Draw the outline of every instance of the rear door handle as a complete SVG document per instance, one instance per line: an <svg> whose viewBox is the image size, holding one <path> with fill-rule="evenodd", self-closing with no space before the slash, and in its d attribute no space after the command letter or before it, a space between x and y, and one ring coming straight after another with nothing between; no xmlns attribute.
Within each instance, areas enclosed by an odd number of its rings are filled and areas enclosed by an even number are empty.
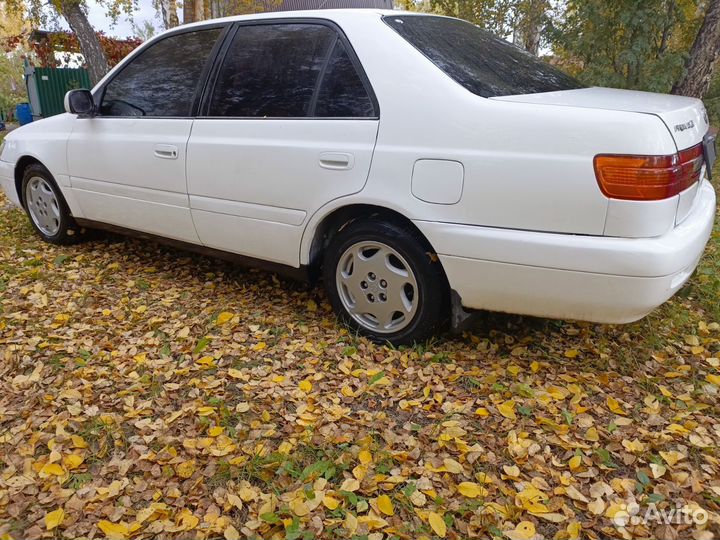
<svg viewBox="0 0 720 540"><path fill-rule="evenodd" d="M341 152L321 152L319 162L321 167L333 170L345 170L352 169L354 165L354 158L353 154Z"/></svg>
<svg viewBox="0 0 720 540"><path fill-rule="evenodd" d="M178 148L173 145L163 144L159 144L155 146L154 153L156 157L164 159L173 159L173 160L178 158Z"/></svg>

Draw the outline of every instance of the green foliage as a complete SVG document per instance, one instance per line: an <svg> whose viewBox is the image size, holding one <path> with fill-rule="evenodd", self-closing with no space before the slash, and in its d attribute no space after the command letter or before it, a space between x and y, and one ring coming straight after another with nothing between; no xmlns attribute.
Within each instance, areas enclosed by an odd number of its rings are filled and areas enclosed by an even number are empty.
<svg viewBox="0 0 720 540"><path fill-rule="evenodd" d="M707 3L703 0L569 0L559 2L545 0L425 0L435 12L468 20L536 54L551 50L552 61L588 85L594 85L662 92L668 92L682 73L688 53L703 19ZM426 4L412 0L399 0L403 8L423 9ZM712 114L720 118L720 99L708 104ZM715 87L716 97L720 98L720 82Z"/></svg>
<svg viewBox="0 0 720 540"><path fill-rule="evenodd" d="M510 39L519 44L523 44L523 38L531 34L538 34L546 22L546 18L550 8L550 2L546 0L430 0L430 5L434 11L446 15L458 17L474 23L488 30L501 37Z"/></svg>
<svg viewBox="0 0 720 540"><path fill-rule="evenodd" d="M0 109L5 115L18 103L27 101L26 89L23 74L23 65L21 56L19 52L15 52L10 54L0 54Z"/></svg>
<svg viewBox="0 0 720 540"><path fill-rule="evenodd" d="M560 64L587 84L654 91L667 92L681 73L686 55L703 17L696 0L646 0L639 2L632 0L568 0L563 9L556 13L548 29L548 36Z"/></svg>

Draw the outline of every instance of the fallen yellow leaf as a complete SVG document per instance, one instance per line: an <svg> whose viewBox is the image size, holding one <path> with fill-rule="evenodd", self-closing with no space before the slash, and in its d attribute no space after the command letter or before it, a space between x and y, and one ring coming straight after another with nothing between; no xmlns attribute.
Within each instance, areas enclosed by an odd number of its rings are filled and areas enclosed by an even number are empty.
<svg viewBox="0 0 720 540"><path fill-rule="evenodd" d="M182 478L190 478L195 470L195 460L188 460L178 465L176 469L177 474Z"/></svg>
<svg viewBox="0 0 720 540"><path fill-rule="evenodd" d="M501 415L509 419L514 420L517 418L514 410L515 408L515 401L510 400L500 404L496 406Z"/></svg>
<svg viewBox="0 0 720 540"><path fill-rule="evenodd" d="M126 538L129 534L129 528L126 524L122 523L117 524L106 520L101 520L98 524L98 528L100 528L110 540L122 540Z"/></svg>
<svg viewBox="0 0 720 540"><path fill-rule="evenodd" d="M566 530L568 534L568 540L579 540L581 536L582 527L579 521L573 521L567 526Z"/></svg>
<svg viewBox="0 0 720 540"><path fill-rule="evenodd" d="M447 531L447 527L445 522L442 516L435 512L430 512L428 515L428 521L433 531L441 538L445 538Z"/></svg>
<svg viewBox="0 0 720 540"><path fill-rule="evenodd" d="M603 500L598 498L587 504L588 510L592 513L596 515L601 515L604 511L606 506Z"/></svg>
<svg viewBox="0 0 720 540"><path fill-rule="evenodd" d="M200 358L195 362L198 364L211 367L215 365L215 359L211 356L205 356Z"/></svg>
<svg viewBox="0 0 720 540"><path fill-rule="evenodd" d="M48 530L52 530L58 527L62 522L65 516L64 508L58 508L57 510L47 513L44 518L47 531Z"/></svg>
<svg viewBox="0 0 720 540"><path fill-rule="evenodd" d="M607 405L610 411L618 415L626 416L627 414L622 408L619 402L612 396L607 396Z"/></svg>
<svg viewBox="0 0 720 540"><path fill-rule="evenodd" d="M61 476L65 474L65 470L57 463L48 463L41 468L40 472L48 475L52 475Z"/></svg>
<svg viewBox="0 0 720 540"><path fill-rule="evenodd" d="M334 510L339 506L340 502L339 500L329 495L325 495L323 499L323 503L328 509L333 510Z"/></svg>
<svg viewBox="0 0 720 540"><path fill-rule="evenodd" d="M366 465L372 463L372 453L367 450L361 450L358 455L358 460L359 458L360 463Z"/></svg>
<svg viewBox="0 0 720 540"><path fill-rule="evenodd" d="M289 506L290 510L297 516L300 517L306 516L310 511L307 505L304 501L298 498L290 500Z"/></svg>
<svg viewBox="0 0 720 540"><path fill-rule="evenodd" d="M394 507L392 501L388 495L382 494L377 499L377 505L379 510L384 514L390 516L394 515Z"/></svg>
<svg viewBox="0 0 720 540"><path fill-rule="evenodd" d="M72 435L71 438L74 447L79 449L86 448L88 447L88 443L84 440L82 436L76 435Z"/></svg>
<svg viewBox="0 0 720 540"><path fill-rule="evenodd" d="M506 536L511 540L529 540L534 537L536 533L536 529L533 523L528 521L521 521L515 528L514 530L504 531L505 536Z"/></svg>
<svg viewBox="0 0 720 540"><path fill-rule="evenodd" d="M345 480L342 484L340 488L341 491L345 491L352 492L359 490L360 485L358 480L354 478L350 478Z"/></svg>
<svg viewBox="0 0 720 540"><path fill-rule="evenodd" d="M622 445L628 452L635 453L639 453L645 451L645 445L636 438L632 440L626 439L622 441Z"/></svg>
<svg viewBox="0 0 720 540"><path fill-rule="evenodd" d="M659 454L666 462L671 467L687 456L675 450L669 451L660 451Z"/></svg>
<svg viewBox="0 0 720 540"><path fill-rule="evenodd" d="M472 482L463 482L458 485L458 491L464 496L470 498L475 498L487 495L487 490L476 483Z"/></svg>
<svg viewBox="0 0 720 540"><path fill-rule="evenodd" d="M227 540L240 540L241 536L240 534L234 526L230 524L225 528L224 533L224 538Z"/></svg>
<svg viewBox="0 0 720 540"><path fill-rule="evenodd" d="M63 458L63 462L65 466L68 470L72 470L77 468L83 463L84 459L82 456L75 454L69 454Z"/></svg>
<svg viewBox="0 0 720 540"><path fill-rule="evenodd" d="M443 459L443 464L447 472L454 474L461 474L463 471L463 466L455 460L450 458Z"/></svg>

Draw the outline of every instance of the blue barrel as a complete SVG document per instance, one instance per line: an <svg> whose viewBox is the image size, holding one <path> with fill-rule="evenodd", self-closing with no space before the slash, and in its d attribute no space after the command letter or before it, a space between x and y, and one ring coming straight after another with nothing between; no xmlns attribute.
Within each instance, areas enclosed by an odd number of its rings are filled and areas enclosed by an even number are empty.
<svg viewBox="0 0 720 540"><path fill-rule="evenodd" d="M16 105L15 114L18 121L20 125L24 125L29 123L33 121L32 113L31 108L29 103L21 103Z"/></svg>

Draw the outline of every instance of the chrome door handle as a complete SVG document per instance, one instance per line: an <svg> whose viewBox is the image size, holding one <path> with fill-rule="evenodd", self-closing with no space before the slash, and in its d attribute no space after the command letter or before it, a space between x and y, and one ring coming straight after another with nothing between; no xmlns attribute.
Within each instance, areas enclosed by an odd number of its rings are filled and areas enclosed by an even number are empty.
<svg viewBox="0 0 720 540"><path fill-rule="evenodd" d="M354 158L353 154L341 152L324 152L320 154L319 163L321 167L333 170L345 170L352 169L354 165Z"/></svg>
<svg viewBox="0 0 720 540"><path fill-rule="evenodd" d="M173 160L178 158L178 149L175 145L159 144L155 146L154 153L156 157L164 159L173 159Z"/></svg>

